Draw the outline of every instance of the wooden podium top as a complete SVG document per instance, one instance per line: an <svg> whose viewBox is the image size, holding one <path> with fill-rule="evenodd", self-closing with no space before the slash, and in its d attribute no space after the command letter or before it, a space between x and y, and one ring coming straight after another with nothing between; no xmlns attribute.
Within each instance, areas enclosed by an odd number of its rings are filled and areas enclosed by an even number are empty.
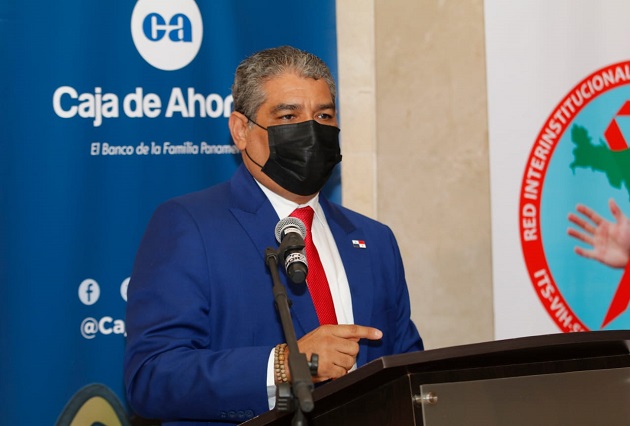
<svg viewBox="0 0 630 426"><path fill-rule="evenodd" d="M329 409L368 390L373 389L402 376L414 375L423 383L439 383L573 371L630 366L630 330L618 330L533 336L471 344L382 357L367 364L345 376L317 387L312 394L316 411ZM293 414L272 410L244 423L249 426L259 426L276 423L277 420Z"/></svg>

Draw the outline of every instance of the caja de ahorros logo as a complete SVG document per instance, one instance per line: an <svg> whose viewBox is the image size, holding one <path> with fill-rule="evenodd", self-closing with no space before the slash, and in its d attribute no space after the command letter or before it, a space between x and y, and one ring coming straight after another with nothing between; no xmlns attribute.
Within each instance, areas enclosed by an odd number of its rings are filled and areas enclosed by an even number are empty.
<svg viewBox="0 0 630 426"><path fill-rule="evenodd" d="M134 44L142 57L151 65L161 70L170 71L181 69L189 64L196 56L199 51L203 37L203 25L200 11L194 0L138 0L132 14L131 21L131 32Z"/></svg>
<svg viewBox="0 0 630 426"><path fill-rule="evenodd" d="M187 118L226 118L231 114L232 94L223 95L215 93L206 94L200 93L193 87L173 87L167 99L142 87L136 87L134 91L123 94L114 93L102 87L96 87L83 91L70 85L57 87L52 96L53 109L58 118L71 119L78 117L91 120L94 127L100 127L106 119L118 118L122 115L131 118L155 118L159 117L172 118L176 117ZM191 63L199 51L203 37L203 26L200 12L195 0L138 0L131 16L131 33L135 46L144 60L155 68L166 71L172 71L180 69Z"/></svg>

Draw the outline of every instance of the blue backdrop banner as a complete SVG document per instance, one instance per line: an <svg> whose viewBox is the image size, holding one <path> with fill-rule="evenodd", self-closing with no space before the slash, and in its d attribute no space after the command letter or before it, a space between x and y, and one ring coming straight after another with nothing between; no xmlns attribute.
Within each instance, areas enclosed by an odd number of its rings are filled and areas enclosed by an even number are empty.
<svg viewBox="0 0 630 426"><path fill-rule="evenodd" d="M3 424L68 424L89 398L100 394L121 417L127 409L123 395L122 362L125 339L125 309L126 287L139 241L155 207L166 199L228 179L241 160L226 127L232 104L230 91L234 70L242 58L260 49L288 44L310 51L325 60L337 75L335 1L297 2L246 0L154 0L91 2L80 1L48 2L0 0L0 101L0 277L1 387L0 418ZM339 173L326 189L331 197L339 201Z"/></svg>

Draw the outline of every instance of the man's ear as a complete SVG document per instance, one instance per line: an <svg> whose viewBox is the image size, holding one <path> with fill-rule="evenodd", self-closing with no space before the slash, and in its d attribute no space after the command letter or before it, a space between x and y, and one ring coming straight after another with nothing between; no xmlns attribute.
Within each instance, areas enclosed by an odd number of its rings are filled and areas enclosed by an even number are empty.
<svg viewBox="0 0 630 426"><path fill-rule="evenodd" d="M249 121L245 115L239 112L234 111L231 114L228 121L228 124L232 138L235 144L240 151L244 151L247 147L248 135L250 129L248 123Z"/></svg>

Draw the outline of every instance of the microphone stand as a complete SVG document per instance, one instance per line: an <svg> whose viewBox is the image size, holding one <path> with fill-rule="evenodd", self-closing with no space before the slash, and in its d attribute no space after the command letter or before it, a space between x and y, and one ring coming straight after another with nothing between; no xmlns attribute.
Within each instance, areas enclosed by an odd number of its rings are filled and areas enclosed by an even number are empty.
<svg viewBox="0 0 630 426"><path fill-rule="evenodd" d="M265 253L266 261L271 273L273 284L273 290L275 303L280 315L281 322L289 350L289 369L291 377L291 383L283 383L278 386L276 394L277 398L276 404L277 410L288 412L295 411L292 422L293 426L304 426L308 423L304 414L312 411L314 407L312 392L314 386L311 377L317 374L317 354L312 354L311 363L308 362L305 354L299 352L295 331L289 309L289 300L285 288L281 283L278 271L278 253L283 249L282 244L278 251L268 248Z"/></svg>

